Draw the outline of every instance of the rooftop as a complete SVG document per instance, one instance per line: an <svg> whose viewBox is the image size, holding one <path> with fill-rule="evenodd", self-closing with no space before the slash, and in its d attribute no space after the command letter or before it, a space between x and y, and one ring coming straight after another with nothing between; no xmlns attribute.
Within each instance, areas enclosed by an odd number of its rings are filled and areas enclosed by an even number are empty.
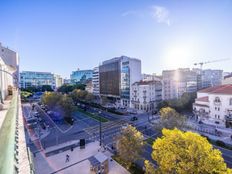
<svg viewBox="0 0 232 174"><path fill-rule="evenodd" d="M203 89L197 92L203 93L218 94L227 94L232 95L232 84L226 84L228 85L223 85L211 87L209 88Z"/></svg>
<svg viewBox="0 0 232 174"><path fill-rule="evenodd" d="M151 84L160 83L160 81L150 80L152 81L142 81L136 82L133 84L142 85L147 85Z"/></svg>
<svg viewBox="0 0 232 174"><path fill-rule="evenodd" d="M209 102L208 97L209 96L204 96L206 97L201 97L196 99L196 101L207 102Z"/></svg>

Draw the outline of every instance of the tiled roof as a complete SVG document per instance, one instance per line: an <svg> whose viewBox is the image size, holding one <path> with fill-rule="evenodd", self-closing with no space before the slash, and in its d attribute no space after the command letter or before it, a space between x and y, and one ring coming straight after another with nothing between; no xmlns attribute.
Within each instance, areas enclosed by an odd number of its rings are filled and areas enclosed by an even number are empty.
<svg viewBox="0 0 232 174"><path fill-rule="evenodd" d="M201 97L196 99L196 101L207 102L209 102L208 97L209 96L204 96L206 97Z"/></svg>
<svg viewBox="0 0 232 174"><path fill-rule="evenodd" d="M227 94L232 95L232 84L228 84L226 85L222 85L208 88L204 89L203 89L197 92L204 93L219 94Z"/></svg>
<svg viewBox="0 0 232 174"><path fill-rule="evenodd" d="M201 104L195 103L192 104L195 106L205 107L209 108L209 106Z"/></svg>

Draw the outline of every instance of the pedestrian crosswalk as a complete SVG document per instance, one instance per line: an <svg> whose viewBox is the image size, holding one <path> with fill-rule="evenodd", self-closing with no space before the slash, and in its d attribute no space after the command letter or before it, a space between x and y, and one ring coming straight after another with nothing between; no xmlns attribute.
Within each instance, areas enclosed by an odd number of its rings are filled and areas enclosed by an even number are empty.
<svg viewBox="0 0 232 174"><path fill-rule="evenodd" d="M106 131L110 129L114 129L119 128L126 123L124 120L119 120L115 121L111 121L104 123L103 122L101 126L102 132ZM84 131L90 135L93 135L99 132L100 126L101 125L96 125L98 126L95 126L84 129Z"/></svg>

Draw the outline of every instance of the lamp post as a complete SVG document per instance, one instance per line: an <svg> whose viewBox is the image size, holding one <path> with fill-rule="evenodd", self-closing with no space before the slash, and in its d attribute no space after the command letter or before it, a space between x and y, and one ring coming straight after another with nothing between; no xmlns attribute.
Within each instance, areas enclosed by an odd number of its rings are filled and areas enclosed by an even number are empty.
<svg viewBox="0 0 232 174"><path fill-rule="evenodd" d="M102 145L102 123L101 125L102 120L100 115L101 113L101 111L98 112L100 117L99 126L99 134L100 144L100 148Z"/></svg>

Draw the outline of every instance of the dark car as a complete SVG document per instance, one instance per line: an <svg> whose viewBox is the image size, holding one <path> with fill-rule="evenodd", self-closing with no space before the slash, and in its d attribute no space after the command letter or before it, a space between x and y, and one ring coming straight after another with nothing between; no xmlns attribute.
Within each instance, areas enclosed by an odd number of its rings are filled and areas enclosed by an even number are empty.
<svg viewBox="0 0 232 174"><path fill-rule="evenodd" d="M138 120L139 119L135 116L134 116L129 120L134 121Z"/></svg>

